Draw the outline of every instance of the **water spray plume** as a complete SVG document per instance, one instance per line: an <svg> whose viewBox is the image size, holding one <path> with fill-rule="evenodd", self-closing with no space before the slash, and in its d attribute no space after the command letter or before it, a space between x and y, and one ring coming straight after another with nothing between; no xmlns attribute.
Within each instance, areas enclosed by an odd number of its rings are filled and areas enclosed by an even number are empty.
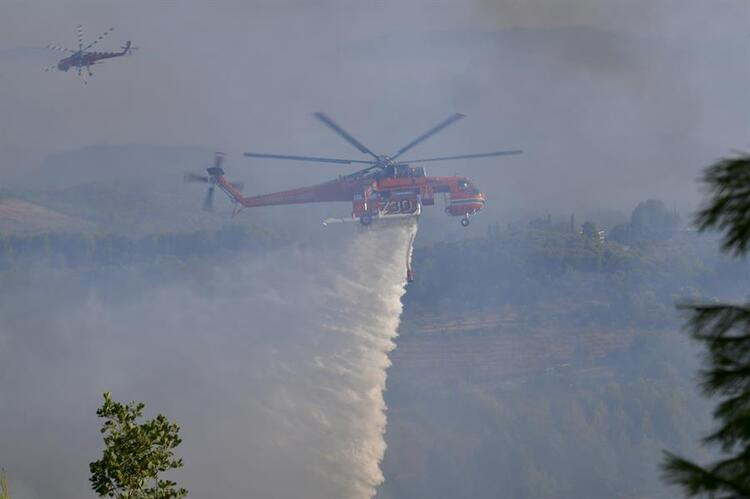
<svg viewBox="0 0 750 499"><path fill-rule="evenodd" d="M0 318L0 342L6 334L9 347L0 353L0 364L15 374L4 395L15 403L0 405L0 418L6 429L0 435L0 444L15 483L31 491L30 496L69 498L85 496L87 485L83 470L98 453L99 437L92 419L102 391L110 390L123 400L137 400L179 422L184 443L179 447L186 466L172 477L197 497L240 497L371 498L383 477L379 465L384 453L385 406L382 394L402 307L405 275L404 257L417 227L415 223L402 221L345 233L342 241L326 241L319 246L282 249L267 255L216 261L199 268L188 284L128 283L127 296L95 292L74 306L57 304L44 307L45 320L36 321L34 334L21 330L21 324ZM24 408L44 406L54 400L56 411L37 411L32 418ZM44 469L53 465L60 469L59 479L45 481ZM23 460L24 455L42 455L45 459Z"/></svg>

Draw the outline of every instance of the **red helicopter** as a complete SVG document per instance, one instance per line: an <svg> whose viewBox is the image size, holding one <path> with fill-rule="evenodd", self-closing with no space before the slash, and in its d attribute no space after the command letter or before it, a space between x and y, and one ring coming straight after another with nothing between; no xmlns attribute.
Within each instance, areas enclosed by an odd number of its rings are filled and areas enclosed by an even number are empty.
<svg viewBox="0 0 750 499"><path fill-rule="evenodd" d="M470 217L478 213L485 205L485 195L465 177L428 177L423 166L408 166L414 163L512 155L521 154L522 150L510 150L401 161L397 160L401 155L428 138L464 117L458 113L452 115L401 148L392 156L377 155L321 112L313 115L360 151L373 157L367 160L357 160L258 153L245 153L246 157L308 161L341 164L367 164L365 168L318 185L247 197L241 193L242 186L228 181L223 174L223 153L217 153L213 167L207 168L208 175L186 174L185 181L208 183L209 187L204 202L204 209L211 211L215 187L219 187L235 204L233 215L245 208L321 202L351 202L353 207L351 217L326 219L324 224L358 221L365 227L378 220L418 217L423 207L435 205L435 194L444 194L446 201L445 211L448 215L461 217L461 225L465 227L470 224ZM406 275L411 282L413 276L409 267Z"/></svg>
<svg viewBox="0 0 750 499"><path fill-rule="evenodd" d="M78 76L82 78L85 85L87 82L87 77L93 76L91 66L98 63L103 60L120 57L131 54L135 48L131 46L131 41L127 41L119 52L104 52L88 51L100 41L107 37L114 29L110 28L88 45L84 46L83 37L83 25L77 26L78 50L69 49L48 44L47 48L50 49L72 54L62 59L55 65L45 69L46 73L55 68L61 71L66 72L72 68L76 68Z"/></svg>

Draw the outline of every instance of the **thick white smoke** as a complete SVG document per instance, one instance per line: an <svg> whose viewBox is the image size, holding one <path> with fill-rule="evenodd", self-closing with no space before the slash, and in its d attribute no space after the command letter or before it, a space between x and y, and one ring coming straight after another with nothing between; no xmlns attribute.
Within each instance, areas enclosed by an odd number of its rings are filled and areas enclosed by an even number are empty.
<svg viewBox="0 0 750 499"><path fill-rule="evenodd" d="M405 249L417 227L413 223L372 228L325 247L286 249L269 256L229 262L217 261L198 270L193 284L152 286L133 293L117 293L118 282L112 282L112 292L92 294L82 303L37 307L38 317L24 321L7 312L0 317L0 372L3 394L0 410L0 464L8 470L16 499L39 497L79 498L87 496L87 463L97 458L101 445L95 411L103 391L111 390L116 399L144 400L150 413L163 412L181 424L184 441L178 452L185 458L185 468L173 477L196 497L249 498L370 498L383 478L378 465L384 453L385 408L383 398L388 357L398 325L405 274ZM36 331L20 331L31 320Z"/></svg>

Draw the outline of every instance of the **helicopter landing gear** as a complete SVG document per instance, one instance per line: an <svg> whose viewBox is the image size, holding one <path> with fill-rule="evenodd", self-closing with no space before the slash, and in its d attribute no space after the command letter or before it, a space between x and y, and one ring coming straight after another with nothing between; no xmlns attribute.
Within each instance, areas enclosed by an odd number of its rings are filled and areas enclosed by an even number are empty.
<svg viewBox="0 0 750 499"><path fill-rule="evenodd" d="M470 222L469 218L467 217L463 217L460 222L463 227L465 227L469 226Z"/></svg>
<svg viewBox="0 0 750 499"><path fill-rule="evenodd" d="M368 226L372 223L372 219L373 220L371 215L367 213L366 213L360 216L360 223L364 226Z"/></svg>

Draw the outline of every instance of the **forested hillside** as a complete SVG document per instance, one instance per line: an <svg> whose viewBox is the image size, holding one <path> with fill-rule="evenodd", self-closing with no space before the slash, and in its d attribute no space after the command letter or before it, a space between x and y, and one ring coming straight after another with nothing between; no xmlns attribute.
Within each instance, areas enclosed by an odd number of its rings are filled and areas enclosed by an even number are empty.
<svg viewBox="0 0 750 499"><path fill-rule="evenodd" d="M590 498L674 497L659 478L658 462L663 448L684 450L692 455L702 455L694 437L710 425L707 406L694 391L692 376L698 363L693 345L680 334L679 302L722 296L735 299L750 288L750 266L720 255L715 240L679 226L679 219L651 201L636 208L630 221L614 231L615 241L593 229L545 219L505 227L490 226L485 237L422 247L414 254L417 278L404 298L404 319L388 382L389 421L386 438L389 446L384 463L386 479L378 497L433 498L437 497ZM651 209L666 216L645 216Z"/></svg>
<svg viewBox="0 0 750 499"><path fill-rule="evenodd" d="M673 231L664 237L644 237L622 242L584 233L569 225L536 221L526 225L501 229L496 225L490 226L485 237L431 245L415 251L415 267L419 276L405 297L406 311L405 320L422 322L454 315L491 314L508 316L528 324L585 325L650 328L658 328L674 324L676 301L742 293L750 282L750 267L718 253L714 240L689 230Z"/></svg>
<svg viewBox="0 0 750 499"><path fill-rule="evenodd" d="M419 246L415 252L416 281L408 285L397 349L393 352L386 399L389 407L386 439L389 445L383 466L386 479L379 497L573 497L670 497L670 491L660 482L656 465L663 447L698 455L694 436L707 426L707 409L693 390L691 376L697 362L691 345L677 333L680 323L674 304L685 299L739 296L750 283L749 265L720 256L712 239L678 227L673 219L659 230L634 229L635 216L619 232L618 240L603 237L595 227L541 219L502 227L491 223L482 237ZM293 240L266 228L243 224L196 231L129 234L79 232L0 235L0 274L4 283L0 308L10 322L32 326L35 306L64 307L92 291L126 297L138 289L129 282L201 281L203 265L221 260L230 265L236 255L253 253L259 257ZM42 292L35 287L38 282L58 283Z"/></svg>

